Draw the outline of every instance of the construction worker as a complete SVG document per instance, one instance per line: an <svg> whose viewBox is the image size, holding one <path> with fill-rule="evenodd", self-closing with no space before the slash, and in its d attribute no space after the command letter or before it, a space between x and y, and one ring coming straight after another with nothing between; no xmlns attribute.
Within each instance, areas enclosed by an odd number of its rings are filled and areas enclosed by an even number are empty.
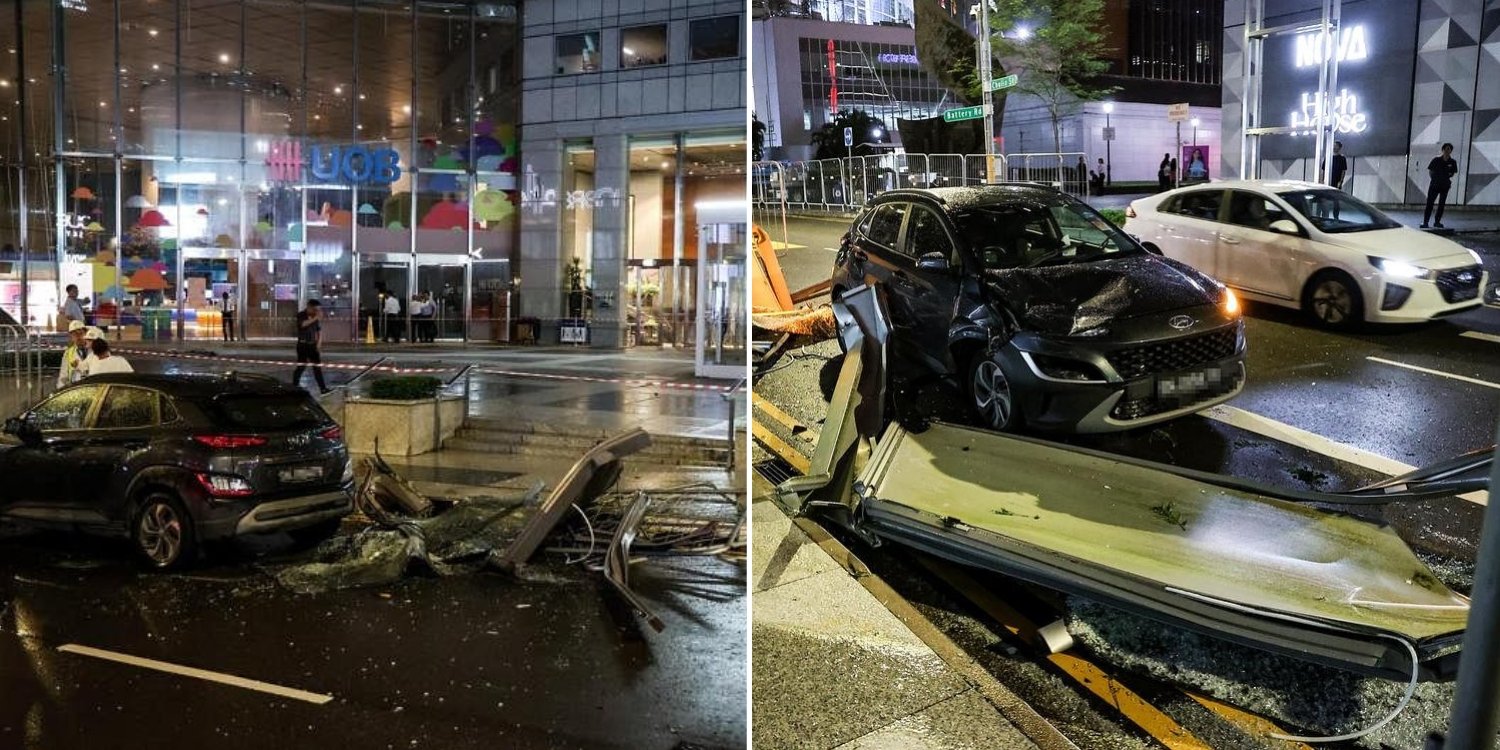
<svg viewBox="0 0 1500 750"><path fill-rule="evenodd" d="M68 325L69 342L62 354L60 369L56 382L56 387L60 389L80 380L79 365L89 355L90 351L85 335L87 327L82 319L71 321Z"/></svg>

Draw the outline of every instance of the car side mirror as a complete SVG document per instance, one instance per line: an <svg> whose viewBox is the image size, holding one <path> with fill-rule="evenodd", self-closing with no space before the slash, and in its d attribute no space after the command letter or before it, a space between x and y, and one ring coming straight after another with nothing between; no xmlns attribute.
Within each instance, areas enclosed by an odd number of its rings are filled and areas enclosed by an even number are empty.
<svg viewBox="0 0 1500 750"><path fill-rule="evenodd" d="M947 270L950 266L946 253L936 251L923 254L918 257L916 264L918 269L931 270Z"/></svg>
<svg viewBox="0 0 1500 750"><path fill-rule="evenodd" d="M5 420L3 428L4 433L16 436L24 442L30 443L39 439L41 435L39 430L27 419L23 417L13 417Z"/></svg>
<svg viewBox="0 0 1500 750"><path fill-rule="evenodd" d="M1279 219L1271 222L1268 226L1268 230L1277 233L1291 235L1299 235L1300 231L1295 223L1289 219Z"/></svg>

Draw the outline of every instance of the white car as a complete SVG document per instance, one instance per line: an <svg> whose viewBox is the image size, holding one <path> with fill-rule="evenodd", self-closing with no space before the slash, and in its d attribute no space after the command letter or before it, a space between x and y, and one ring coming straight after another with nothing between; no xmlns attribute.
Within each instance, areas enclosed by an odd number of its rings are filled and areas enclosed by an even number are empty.
<svg viewBox="0 0 1500 750"><path fill-rule="evenodd" d="M1183 262L1241 292L1243 297L1307 311L1329 327L1344 327L1361 322L1421 322L1480 306L1485 277L1478 254L1442 237L1405 227L1358 199L1328 186L1298 181L1224 181L1177 189L1134 201L1127 207L1125 228L1151 250Z"/></svg>

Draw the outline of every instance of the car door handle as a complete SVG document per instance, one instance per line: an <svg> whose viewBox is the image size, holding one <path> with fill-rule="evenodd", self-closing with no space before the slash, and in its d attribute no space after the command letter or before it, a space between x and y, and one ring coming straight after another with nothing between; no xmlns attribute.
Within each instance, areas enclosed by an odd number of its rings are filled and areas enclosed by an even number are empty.
<svg viewBox="0 0 1500 750"><path fill-rule="evenodd" d="M1233 235L1229 235L1221 234L1220 236L1221 240L1227 244L1239 244L1240 242L1239 238Z"/></svg>
<svg viewBox="0 0 1500 750"><path fill-rule="evenodd" d="M74 445L52 445L48 449L54 453L65 453L70 452L74 449Z"/></svg>

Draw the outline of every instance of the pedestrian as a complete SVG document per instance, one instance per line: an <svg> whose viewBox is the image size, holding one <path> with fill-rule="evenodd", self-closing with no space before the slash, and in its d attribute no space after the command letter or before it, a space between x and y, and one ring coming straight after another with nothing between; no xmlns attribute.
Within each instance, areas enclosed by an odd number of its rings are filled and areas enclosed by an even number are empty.
<svg viewBox="0 0 1500 750"><path fill-rule="evenodd" d="M90 341L91 355L82 365L82 377L114 373L133 373L133 368L124 357L111 354L108 342L101 333Z"/></svg>
<svg viewBox="0 0 1500 750"><path fill-rule="evenodd" d="M1329 184L1337 189L1342 189L1342 185L1347 171L1347 160L1342 151L1343 144L1339 141L1335 141L1334 144L1332 160L1332 169L1330 175Z"/></svg>
<svg viewBox="0 0 1500 750"><path fill-rule="evenodd" d="M225 341L235 341L235 315L237 311L237 304L229 291L223 291L222 296L222 308L221 312L223 337Z"/></svg>
<svg viewBox="0 0 1500 750"><path fill-rule="evenodd" d="M1169 162L1168 171L1168 183L1169 187L1177 187L1179 176L1178 165L1178 161L1176 157L1172 157Z"/></svg>
<svg viewBox="0 0 1500 750"><path fill-rule="evenodd" d="M437 324L435 318L437 310L437 306L430 291L424 291L422 295L422 306L421 308L424 319L425 334L424 339L427 343L434 343L436 334Z"/></svg>
<svg viewBox="0 0 1500 750"><path fill-rule="evenodd" d="M1158 184L1160 192L1170 189L1173 177L1172 173L1170 153L1165 153L1159 166L1158 173Z"/></svg>
<svg viewBox="0 0 1500 750"><path fill-rule="evenodd" d="M1441 155L1433 158L1427 166L1430 179L1423 221L1420 227L1426 229L1429 225L1429 220L1432 216L1435 200L1436 204L1435 228L1444 228L1442 218L1448 193L1451 187L1451 182L1458 170L1457 162L1451 156L1453 145L1445 142L1441 147Z"/></svg>
<svg viewBox="0 0 1500 750"><path fill-rule="evenodd" d="M78 287L74 284L69 284L65 287L66 297L60 309L60 318L58 322L59 330L70 330L70 324L74 321L87 325L84 311L78 297Z"/></svg>
<svg viewBox="0 0 1500 750"><path fill-rule="evenodd" d="M297 314L297 335L296 348L297 366L294 370L292 385L300 387L301 378L309 362L312 366L315 380L322 394L326 395L332 391L326 385L321 365L321 302L316 299L309 299L304 310Z"/></svg>
<svg viewBox="0 0 1500 750"><path fill-rule="evenodd" d="M401 338L400 323L401 306L396 294L388 293L385 297L382 311L385 327L384 342L399 343Z"/></svg>
<svg viewBox="0 0 1500 750"><path fill-rule="evenodd" d="M60 368L56 383L56 387L60 389L77 381L81 376L78 369L83 360L88 356L90 351L85 336L87 326L80 319L68 323L68 332L69 342L62 354Z"/></svg>
<svg viewBox="0 0 1500 750"><path fill-rule="evenodd" d="M1086 161L1083 155L1079 155L1075 169L1076 175L1076 179L1081 189L1089 177L1089 172Z"/></svg>

